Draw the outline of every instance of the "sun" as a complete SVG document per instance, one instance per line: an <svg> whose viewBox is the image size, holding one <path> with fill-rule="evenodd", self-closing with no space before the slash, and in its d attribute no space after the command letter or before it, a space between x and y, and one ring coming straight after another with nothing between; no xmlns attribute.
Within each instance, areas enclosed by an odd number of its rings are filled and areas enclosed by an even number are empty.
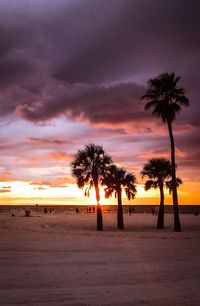
<svg viewBox="0 0 200 306"><path fill-rule="evenodd" d="M105 198L104 192L104 188L102 187L100 187L100 205L105 205L110 204L108 200L108 199ZM89 197L89 201L91 205L96 205L97 201L96 200L96 195L94 187L93 189L91 189Z"/></svg>

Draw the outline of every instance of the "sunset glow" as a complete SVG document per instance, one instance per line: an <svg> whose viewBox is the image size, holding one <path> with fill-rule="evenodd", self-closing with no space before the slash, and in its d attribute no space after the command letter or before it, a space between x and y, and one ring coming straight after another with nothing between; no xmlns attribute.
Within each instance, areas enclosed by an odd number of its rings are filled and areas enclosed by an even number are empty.
<svg viewBox="0 0 200 306"><path fill-rule="evenodd" d="M0 182L0 204L4 205L7 204L28 204L32 205L39 204L49 204L53 205L57 204L64 205L68 204L71 205L96 205L96 198L95 191L93 188L90 192L90 196L85 198L84 194L84 190L77 188L76 184L68 184L67 186L59 187L54 187L43 185L39 186L37 185L33 185L27 182L19 181L8 181L6 182ZM123 191L123 202L126 204L131 204L135 205L140 204L159 204L159 190L150 189L147 193L144 189L144 184L137 184L137 194L135 199L129 202L126 197L125 193ZM189 191L187 192L185 191L185 187L181 186L179 190L179 196L181 204L190 204L197 203L199 197L199 193L194 191L198 189L199 184L197 183L193 184L189 183L185 183ZM101 199L100 204L103 205L118 204L114 196L106 200L104 194L104 189L102 186L100 189L100 195ZM171 197L169 194L168 190L165 190L165 200L166 204L171 204Z"/></svg>

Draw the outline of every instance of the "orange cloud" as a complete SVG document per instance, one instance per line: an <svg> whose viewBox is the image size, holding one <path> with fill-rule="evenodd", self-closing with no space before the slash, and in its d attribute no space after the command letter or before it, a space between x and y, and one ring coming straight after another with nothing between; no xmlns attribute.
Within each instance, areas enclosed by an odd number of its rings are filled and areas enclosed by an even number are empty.
<svg viewBox="0 0 200 306"><path fill-rule="evenodd" d="M127 167L127 170L131 172L136 171L140 171L141 169L137 167Z"/></svg>
<svg viewBox="0 0 200 306"><path fill-rule="evenodd" d="M75 179L71 177L58 177L50 181L33 181L28 184L34 186L39 186L38 189L45 188L44 186L48 186L53 188L56 187L54 188L61 187L67 187L67 184L73 184L75 183Z"/></svg>
<svg viewBox="0 0 200 306"><path fill-rule="evenodd" d="M11 186L2 186L4 187L0 188L0 193L6 193L11 192Z"/></svg>
<svg viewBox="0 0 200 306"><path fill-rule="evenodd" d="M73 143L70 141L68 141L60 139L50 139L35 137L28 137L28 141L29 140L33 143L40 146L58 145L71 144Z"/></svg>
<svg viewBox="0 0 200 306"><path fill-rule="evenodd" d="M33 181L28 184L30 185L37 186L35 185L42 186L44 185L49 186L50 184L50 183L46 181Z"/></svg>
<svg viewBox="0 0 200 306"><path fill-rule="evenodd" d="M163 148L164 149L159 148L161 149L151 150L150 152L141 154L139 157L141 159L145 159L145 160L157 157L161 157L161 156L165 158L170 159L170 147L169 149ZM176 157L181 158L185 158L187 155L187 153L180 150L181 149L176 148Z"/></svg>
<svg viewBox="0 0 200 306"><path fill-rule="evenodd" d="M73 157L73 155L62 151L56 151L48 153L48 155L47 156L53 160L56 161L71 161Z"/></svg>

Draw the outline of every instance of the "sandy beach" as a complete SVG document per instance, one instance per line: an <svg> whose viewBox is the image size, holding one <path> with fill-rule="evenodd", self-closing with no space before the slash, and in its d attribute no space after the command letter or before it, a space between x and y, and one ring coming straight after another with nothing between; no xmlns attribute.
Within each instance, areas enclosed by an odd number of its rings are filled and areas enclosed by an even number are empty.
<svg viewBox="0 0 200 306"><path fill-rule="evenodd" d="M200 256L200 217L192 215L181 215L183 231L179 233L173 233L173 214L166 214L166 227L163 231L155 229L156 218L149 214L135 214L131 216L125 214L125 224L126 228L123 232L116 229L116 217L114 213L104 213L104 232L96 232L96 215L83 213L79 214L72 212L47 215L34 211L31 217L24 217L21 211L13 217L5 213L0 213L0 305L81 305L85 306L100 305L115 305L190 306L196 306L200 304L200 292L199 288L200 272L199 260Z"/></svg>

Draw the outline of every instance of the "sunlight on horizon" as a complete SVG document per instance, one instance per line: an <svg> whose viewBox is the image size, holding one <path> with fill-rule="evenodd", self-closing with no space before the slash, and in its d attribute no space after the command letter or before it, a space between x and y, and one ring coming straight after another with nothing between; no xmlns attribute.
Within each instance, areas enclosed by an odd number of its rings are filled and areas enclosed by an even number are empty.
<svg viewBox="0 0 200 306"><path fill-rule="evenodd" d="M84 194L84 189L79 189L76 184L68 184L65 186L59 187L57 186L53 187L50 185L35 184L35 185L30 182L20 181L7 181L5 182L0 182L0 204L29 204L40 203L45 205L49 204L70 205L96 205L96 199L95 190L93 187L90 191L90 196L85 198ZM137 193L135 199L129 201L126 197L124 190L122 194L123 200L123 204L129 205L146 204L159 204L160 195L159 190L152 189L147 192L144 189L144 184L137 184ZM198 204L199 199L197 193L193 192L193 197L188 197L188 193L184 190L192 190L192 188L198 188L189 183L185 183L183 187L179 188L178 192L179 194L180 204ZM104 187L100 187L100 205L108 205L117 204L117 199L113 196L108 199L105 199L104 194ZM172 204L172 198L168 190L164 190L165 196L165 204ZM186 186L186 189L182 189Z"/></svg>

